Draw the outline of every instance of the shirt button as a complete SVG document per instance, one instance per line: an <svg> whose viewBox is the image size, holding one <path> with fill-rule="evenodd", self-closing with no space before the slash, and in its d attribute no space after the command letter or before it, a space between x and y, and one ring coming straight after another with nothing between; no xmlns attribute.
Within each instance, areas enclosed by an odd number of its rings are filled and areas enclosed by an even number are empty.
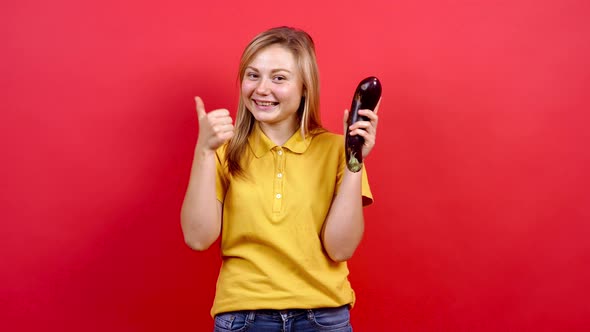
<svg viewBox="0 0 590 332"><path fill-rule="evenodd" d="M278 150L277 154L280 155L282 155L283 151L282 150Z"/></svg>
<svg viewBox="0 0 590 332"><path fill-rule="evenodd" d="M280 194L276 194L276 198L279 199L283 196Z"/></svg>
<svg viewBox="0 0 590 332"><path fill-rule="evenodd" d="M283 174L282 173L278 173L277 176L278 178L282 178Z"/></svg>

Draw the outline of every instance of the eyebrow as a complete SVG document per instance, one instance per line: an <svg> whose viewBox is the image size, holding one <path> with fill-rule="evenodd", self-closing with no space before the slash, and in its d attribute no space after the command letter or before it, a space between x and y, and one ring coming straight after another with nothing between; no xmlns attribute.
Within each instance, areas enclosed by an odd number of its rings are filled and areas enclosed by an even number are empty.
<svg viewBox="0 0 590 332"><path fill-rule="evenodd" d="M281 68L275 68L277 69L272 69L271 72L272 73L283 71L289 73L291 73L291 71L287 69ZM258 72L260 71L256 68L251 66L247 66L246 69L248 69Z"/></svg>

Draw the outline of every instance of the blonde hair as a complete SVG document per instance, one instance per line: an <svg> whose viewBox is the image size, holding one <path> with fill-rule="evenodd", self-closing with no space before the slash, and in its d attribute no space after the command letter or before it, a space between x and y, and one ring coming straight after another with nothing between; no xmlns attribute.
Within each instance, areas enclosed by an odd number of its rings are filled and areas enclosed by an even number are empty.
<svg viewBox="0 0 590 332"><path fill-rule="evenodd" d="M283 26L270 29L259 34L249 43L242 54L239 66L238 77L240 85L244 77L246 69L258 52L272 45L279 45L290 51L295 57L303 85L303 95L302 102L297 112L300 123L301 136L306 137L322 129L319 107L319 74L315 52L315 45L310 35L302 30L290 27ZM251 113L246 109L240 92L239 102L237 112L234 137L229 141L225 154L230 175L243 175L243 169L240 162L247 147L248 138L256 121Z"/></svg>

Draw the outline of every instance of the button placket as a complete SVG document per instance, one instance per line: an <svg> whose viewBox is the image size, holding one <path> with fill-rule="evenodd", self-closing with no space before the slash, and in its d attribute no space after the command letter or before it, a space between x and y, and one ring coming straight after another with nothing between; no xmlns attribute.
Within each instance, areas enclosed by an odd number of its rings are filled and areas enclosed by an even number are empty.
<svg viewBox="0 0 590 332"><path fill-rule="evenodd" d="M275 163L275 169L273 177L274 177L274 184L273 188L274 190L273 209L273 213L280 213L282 206L282 202L284 198L283 195L283 179L284 173L283 175L284 155L284 151L279 147L276 148Z"/></svg>

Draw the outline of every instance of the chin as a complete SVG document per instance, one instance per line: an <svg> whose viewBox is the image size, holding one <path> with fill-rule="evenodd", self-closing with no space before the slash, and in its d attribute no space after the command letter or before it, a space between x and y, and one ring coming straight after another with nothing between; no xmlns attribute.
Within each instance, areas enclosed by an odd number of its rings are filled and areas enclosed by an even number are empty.
<svg viewBox="0 0 590 332"><path fill-rule="evenodd" d="M251 112L255 118L259 121L261 121L266 120L266 121L270 120L275 119L278 113L278 109L268 110L262 110L255 108L254 107L254 112L251 111Z"/></svg>
<svg viewBox="0 0 590 332"><path fill-rule="evenodd" d="M262 114L264 115L255 115L254 118L259 122L267 124L272 124L276 122L276 118L273 116L264 116L267 114Z"/></svg>

